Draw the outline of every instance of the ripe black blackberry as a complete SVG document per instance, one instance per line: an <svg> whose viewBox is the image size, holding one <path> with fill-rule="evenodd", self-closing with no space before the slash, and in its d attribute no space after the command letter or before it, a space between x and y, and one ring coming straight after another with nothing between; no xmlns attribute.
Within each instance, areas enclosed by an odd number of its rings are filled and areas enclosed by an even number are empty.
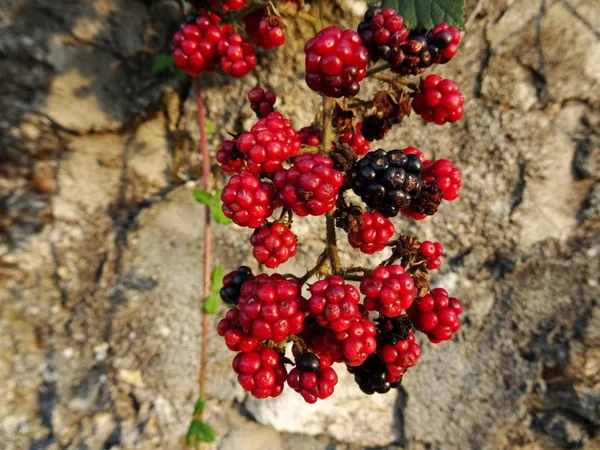
<svg viewBox="0 0 600 450"><path fill-rule="evenodd" d="M367 49L372 60L375 61L382 59L387 61L407 38L408 32L404 24L403 17L391 8L383 9L377 6L371 6L364 15L363 21L359 25L357 30L362 40L363 44Z"/></svg>
<svg viewBox="0 0 600 450"><path fill-rule="evenodd" d="M240 266L237 270L229 273L223 279L223 287L220 291L220 296L223 301L228 304L237 305L240 295L242 285L247 281L255 278L250 268L246 266Z"/></svg>
<svg viewBox="0 0 600 450"><path fill-rule="evenodd" d="M382 149L367 153L359 162L355 164L350 173L352 189L364 201L366 205L378 211L386 217L396 216L402 208L408 207L412 199L419 194L422 182L422 162L416 155L406 154L399 150L386 151Z"/></svg>
<svg viewBox="0 0 600 450"><path fill-rule="evenodd" d="M354 375L355 380L362 392L371 395L375 393L384 394L395 388L399 387L401 383L401 377L394 381L389 381L386 364L381 360L377 354L371 354L362 365L352 367L348 366L347 368L350 373Z"/></svg>

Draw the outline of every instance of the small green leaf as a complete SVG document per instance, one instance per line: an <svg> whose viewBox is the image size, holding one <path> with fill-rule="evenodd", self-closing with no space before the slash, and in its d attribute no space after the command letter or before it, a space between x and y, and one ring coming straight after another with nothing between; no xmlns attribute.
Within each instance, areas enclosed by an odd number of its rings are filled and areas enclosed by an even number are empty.
<svg viewBox="0 0 600 450"><path fill-rule="evenodd" d="M195 190L193 194L195 198L199 203L210 206L213 206L215 201L215 197L204 190L198 189L199 190Z"/></svg>
<svg viewBox="0 0 600 450"><path fill-rule="evenodd" d="M218 293L212 292L206 299L204 303L204 311L208 314L209 314L213 315L217 313L219 308L220 302L220 298Z"/></svg>
<svg viewBox="0 0 600 450"><path fill-rule="evenodd" d="M218 293L221 288L223 284L224 273L224 269L221 265L216 265L213 269L211 276L211 293Z"/></svg>
<svg viewBox="0 0 600 450"><path fill-rule="evenodd" d="M177 79L182 80L184 80L188 78L188 74L182 70L178 68L176 71L175 75Z"/></svg>
<svg viewBox="0 0 600 450"><path fill-rule="evenodd" d="M192 442L195 441L210 443L215 441L215 435L214 431L211 426L197 419L193 419L190 425L186 434L186 445L191 446Z"/></svg>
<svg viewBox="0 0 600 450"><path fill-rule="evenodd" d="M462 28L464 25L464 18L465 0L383 0L383 8L393 8L403 16L405 24L408 29L431 29L442 22L446 22L451 26Z"/></svg>
<svg viewBox="0 0 600 450"><path fill-rule="evenodd" d="M214 131L214 123L210 120L206 120L205 127L205 132L208 134L212 134Z"/></svg>
<svg viewBox="0 0 600 450"><path fill-rule="evenodd" d="M231 219L227 218L223 212L220 204L219 203L214 205L211 209L212 215L215 222L220 225L228 225L232 223Z"/></svg>
<svg viewBox="0 0 600 450"><path fill-rule="evenodd" d="M201 413L204 407L204 403L205 404L203 397L199 397L194 407L193 417Z"/></svg>
<svg viewBox="0 0 600 450"><path fill-rule="evenodd" d="M152 72L155 74L162 72L173 67L175 63L172 54L161 54L156 57L153 62L152 68Z"/></svg>

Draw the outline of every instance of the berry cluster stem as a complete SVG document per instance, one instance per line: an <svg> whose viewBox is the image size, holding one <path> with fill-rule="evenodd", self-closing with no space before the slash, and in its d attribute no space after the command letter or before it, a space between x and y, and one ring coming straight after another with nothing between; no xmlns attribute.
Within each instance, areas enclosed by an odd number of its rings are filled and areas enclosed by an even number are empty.
<svg viewBox="0 0 600 450"><path fill-rule="evenodd" d="M337 242L334 220L333 216L333 212L329 212L326 216L326 228L327 248L327 252L330 262L333 273L337 273L341 271L342 267L338 249L336 240Z"/></svg>
<svg viewBox="0 0 600 450"><path fill-rule="evenodd" d="M323 120L322 124L323 130L323 139L321 147L323 152L327 152L331 143L333 136L331 122L331 112L332 98L327 96L323 96L323 103L322 108Z"/></svg>
<svg viewBox="0 0 600 450"><path fill-rule="evenodd" d="M201 303L202 323L201 369L199 379L199 386L200 396L204 397L205 391L207 362L208 356L209 318L203 306L203 304L210 294L211 262L211 210L208 204L205 208L204 252L203 260L204 270L204 284L203 299ZM200 149L202 157L203 171L203 189L208 193L210 189L210 162L208 150L206 131L205 109L203 103L201 82L199 77L194 77L195 98L197 109L197 120L200 136ZM202 411L199 418L202 419Z"/></svg>
<svg viewBox="0 0 600 450"><path fill-rule="evenodd" d="M365 76L367 77L371 77L376 74L385 70L389 68L389 63L386 62L377 66L371 67L373 68L368 69Z"/></svg>

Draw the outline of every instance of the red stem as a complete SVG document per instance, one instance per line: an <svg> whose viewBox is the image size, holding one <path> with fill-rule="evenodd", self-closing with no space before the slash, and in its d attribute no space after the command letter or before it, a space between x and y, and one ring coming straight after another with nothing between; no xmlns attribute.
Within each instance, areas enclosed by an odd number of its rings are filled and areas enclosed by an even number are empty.
<svg viewBox="0 0 600 450"><path fill-rule="evenodd" d="M208 314L205 312L203 303L210 294L211 262L211 212L210 207L206 205L205 210L204 251L204 287L202 305L202 335L201 368L199 382L200 397L204 397L205 392L206 370L208 355L209 319ZM195 77L194 81L196 105L197 109L197 120L200 136L200 149L202 157L203 172L203 188L206 192L210 192L210 160L208 149L205 122L205 110L202 95L202 91L201 82L199 77Z"/></svg>

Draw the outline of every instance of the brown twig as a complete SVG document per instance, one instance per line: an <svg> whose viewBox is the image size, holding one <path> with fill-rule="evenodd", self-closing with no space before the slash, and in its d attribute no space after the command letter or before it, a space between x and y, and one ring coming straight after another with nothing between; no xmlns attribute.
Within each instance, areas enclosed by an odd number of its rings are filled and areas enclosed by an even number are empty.
<svg viewBox="0 0 600 450"><path fill-rule="evenodd" d="M324 266L327 261L327 254L328 256L327 250L324 250L318 258L315 266L311 269L306 272L306 274L299 278L297 278L301 285L305 283L314 275L318 272L322 270Z"/></svg>
<svg viewBox="0 0 600 450"><path fill-rule="evenodd" d="M331 266L333 272L336 273L341 270L341 263L338 249L336 239L337 241L333 213L331 210L326 216L326 226L327 248L327 253Z"/></svg>
<svg viewBox="0 0 600 450"><path fill-rule="evenodd" d="M332 99L324 95L323 98L322 111L323 117L322 126L323 140L321 145L321 149L324 153L330 150L331 143L333 140L333 136L331 124L331 109Z"/></svg>
<svg viewBox="0 0 600 450"><path fill-rule="evenodd" d="M204 303L210 294L211 262L211 212L210 207L206 204L205 209L204 251L203 261L204 265L204 284L203 299L201 303L202 317L202 339L201 362L201 369L199 379L199 385L200 397L204 397L205 391L207 362L208 356L209 317L204 308ZM203 162L203 189L208 193L210 189L210 162L208 150L205 122L205 110L202 95L201 81L199 77L195 77L194 82L196 106L197 106L197 120L200 136L200 149ZM200 412L198 419L202 420L202 412Z"/></svg>
<svg viewBox="0 0 600 450"><path fill-rule="evenodd" d="M372 76L389 68L389 63L384 63L382 64L368 69L365 76L368 77L372 77Z"/></svg>

